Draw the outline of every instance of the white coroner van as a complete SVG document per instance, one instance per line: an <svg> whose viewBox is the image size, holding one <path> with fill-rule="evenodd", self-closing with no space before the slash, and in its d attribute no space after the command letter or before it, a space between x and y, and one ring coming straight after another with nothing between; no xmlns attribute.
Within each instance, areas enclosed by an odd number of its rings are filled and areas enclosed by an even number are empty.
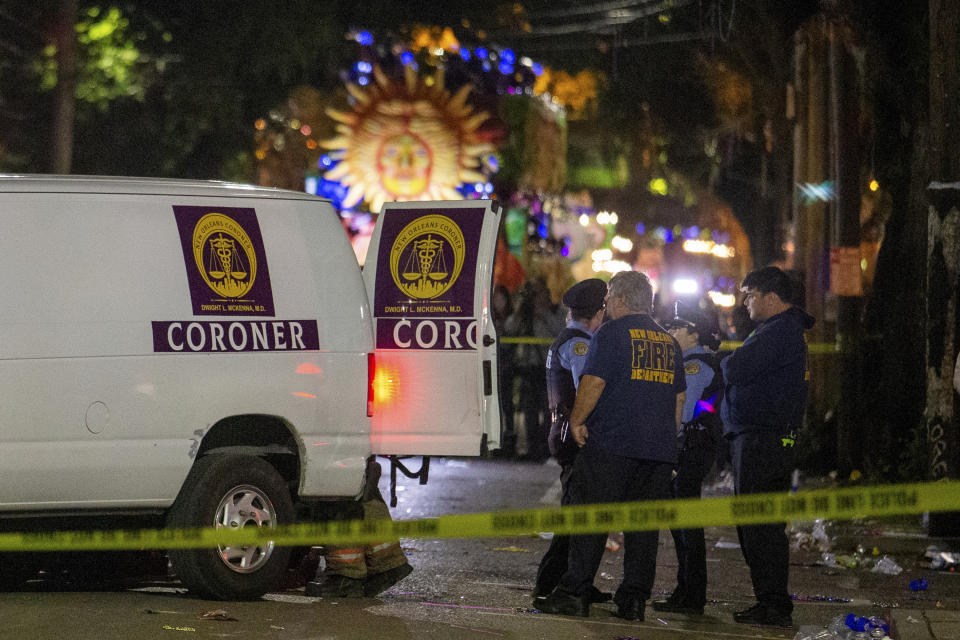
<svg viewBox="0 0 960 640"><path fill-rule="evenodd" d="M495 377L495 334L488 306L500 208L488 201L390 204L380 214L362 273L337 215L328 201L299 192L213 182L88 177L0 176L0 271L4 290L0 315L0 525L7 530L98 527L151 521L173 527L272 527L290 523L316 501L354 500L361 494L368 456L476 455L498 444L500 433ZM290 549L264 546L170 551L171 562L185 585L202 596L225 599L258 597L274 586L288 565ZM15 574L21 558L11 553L0 559L1 574Z"/></svg>

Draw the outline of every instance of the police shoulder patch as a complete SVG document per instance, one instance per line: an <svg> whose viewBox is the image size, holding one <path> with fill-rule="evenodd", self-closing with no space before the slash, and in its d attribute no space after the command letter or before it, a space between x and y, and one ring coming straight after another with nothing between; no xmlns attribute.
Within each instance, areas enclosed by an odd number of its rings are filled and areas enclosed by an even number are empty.
<svg viewBox="0 0 960 640"><path fill-rule="evenodd" d="M684 368L685 374L690 375L694 375L700 372L700 366L696 361L691 361L686 363Z"/></svg>
<svg viewBox="0 0 960 640"><path fill-rule="evenodd" d="M588 344L585 342L576 342L574 346L574 354L580 356L586 355L588 351Z"/></svg>

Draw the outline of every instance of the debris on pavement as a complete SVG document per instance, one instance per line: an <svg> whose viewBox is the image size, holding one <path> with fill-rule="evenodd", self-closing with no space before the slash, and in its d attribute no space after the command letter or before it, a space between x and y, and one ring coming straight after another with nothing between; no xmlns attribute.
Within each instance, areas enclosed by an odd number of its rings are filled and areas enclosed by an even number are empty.
<svg viewBox="0 0 960 640"><path fill-rule="evenodd" d="M886 575L899 575L904 569L898 565L894 559L884 555L875 565L872 570L873 572L882 573Z"/></svg>
<svg viewBox="0 0 960 640"><path fill-rule="evenodd" d="M229 616L227 612L223 609L217 609L198 613L197 615L198 619L206 620L225 621L238 621L236 618Z"/></svg>
<svg viewBox="0 0 960 640"><path fill-rule="evenodd" d="M740 549L739 543L733 542L725 541L721 539L715 544L715 548L720 549Z"/></svg>
<svg viewBox="0 0 960 640"><path fill-rule="evenodd" d="M910 582L909 587L911 591L923 591L928 590L929 584L926 578L920 578Z"/></svg>
<svg viewBox="0 0 960 640"><path fill-rule="evenodd" d="M506 547L496 547L491 549L494 551L508 552L521 553L529 553L531 550L513 546L508 546Z"/></svg>
<svg viewBox="0 0 960 640"><path fill-rule="evenodd" d="M793 601L804 602L824 602L847 603L853 602L851 599L837 596L828 596L816 594L817 595L802 596L795 594L791 594L791 598Z"/></svg>
<svg viewBox="0 0 960 640"><path fill-rule="evenodd" d="M806 625L802 625L794 637L794 640L833 640L835 636L828 630L822 626Z"/></svg>
<svg viewBox="0 0 960 640"><path fill-rule="evenodd" d="M960 563L960 552L948 551L944 551L935 546L931 545L926 550L925 557L930 560L930 568L936 570L955 571Z"/></svg>
<svg viewBox="0 0 960 640"><path fill-rule="evenodd" d="M608 538L606 542L606 550L612 551L614 552L618 551L621 547L620 543L613 539Z"/></svg>
<svg viewBox="0 0 960 640"><path fill-rule="evenodd" d="M823 552L830 552L833 548L833 539L828 530L832 527L832 523L827 522L823 519L817 519L812 523L811 530L807 531L804 524L800 523L795 523L791 525L790 530L792 536L791 549L794 551L805 550L817 550Z"/></svg>
<svg viewBox="0 0 960 640"><path fill-rule="evenodd" d="M177 631L192 632L196 632L196 629L192 627L181 626L163 625L162 628L164 630Z"/></svg>

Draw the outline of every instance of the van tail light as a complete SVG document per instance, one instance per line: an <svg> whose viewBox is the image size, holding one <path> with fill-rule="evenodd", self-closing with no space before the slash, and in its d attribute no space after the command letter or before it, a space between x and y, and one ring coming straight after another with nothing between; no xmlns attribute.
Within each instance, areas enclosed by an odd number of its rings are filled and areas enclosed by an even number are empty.
<svg viewBox="0 0 960 640"><path fill-rule="evenodd" d="M374 401L375 397L374 390L374 382L376 373L375 358L375 354L369 351L367 360L368 372L367 401L367 416L372 417L374 413Z"/></svg>

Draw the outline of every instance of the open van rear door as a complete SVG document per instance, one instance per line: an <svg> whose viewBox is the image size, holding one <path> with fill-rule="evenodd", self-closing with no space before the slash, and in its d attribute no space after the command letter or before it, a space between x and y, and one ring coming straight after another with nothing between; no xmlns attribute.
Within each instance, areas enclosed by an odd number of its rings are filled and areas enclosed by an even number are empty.
<svg viewBox="0 0 960 640"><path fill-rule="evenodd" d="M490 449L500 446L500 421L496 377L496 336L490 309L494 258L501 208L494 201L394 202L383 205L373 233L362 273L374 320L376 346L373 391L372 445L375 455L478 456L485 444Z"/></svg>

